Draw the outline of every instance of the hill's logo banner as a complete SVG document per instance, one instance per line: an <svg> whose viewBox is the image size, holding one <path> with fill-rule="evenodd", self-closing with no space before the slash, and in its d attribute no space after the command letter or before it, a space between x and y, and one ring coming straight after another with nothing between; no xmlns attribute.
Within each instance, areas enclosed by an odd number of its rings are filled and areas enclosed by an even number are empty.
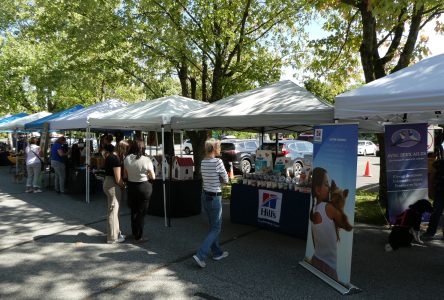
<svg viewBox="0 0 444 300"><path fill-rule="evenodd" d="M277 223L281 222L280 221L281 210L282 200L282 193L267 190L259 189L259 197L258 202L259 200L258 211L258 219L270 221Z"/></svg>

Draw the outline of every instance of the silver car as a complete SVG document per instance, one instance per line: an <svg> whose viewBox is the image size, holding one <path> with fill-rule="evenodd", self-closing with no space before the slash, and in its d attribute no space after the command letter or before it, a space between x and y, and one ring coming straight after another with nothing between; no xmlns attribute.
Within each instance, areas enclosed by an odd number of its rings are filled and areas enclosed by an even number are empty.
<svg viewBox="0 0 444 300"><path fill-rule="evenodd" d="M312 159L313 153L313 145L311 142L299 140L279 140L279 149L277 155L279 157L283 156L291 158L293 161L293 170L294 174L300 174L304 167L304 161ZM267 142L263 144L261 149L266 150L273 150L273 160L275 160L276 146L276 142Z"/></svg>

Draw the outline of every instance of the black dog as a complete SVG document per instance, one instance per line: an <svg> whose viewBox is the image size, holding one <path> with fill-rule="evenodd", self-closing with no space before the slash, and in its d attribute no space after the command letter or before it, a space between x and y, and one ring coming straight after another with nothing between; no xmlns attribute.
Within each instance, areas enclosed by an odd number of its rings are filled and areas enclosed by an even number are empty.
<svg viewBox="0 0 444 300"><path fill-rule="evenodd" d="M424 213L433 211L431 203L428 200L422 199L409 206L404 212L397 216L396 221L389 236L389 243L385 245L385 250L388 251L396 250L401 247L409 247L414 239L417 243L422 243L419 236L421 220Z"/></svg>

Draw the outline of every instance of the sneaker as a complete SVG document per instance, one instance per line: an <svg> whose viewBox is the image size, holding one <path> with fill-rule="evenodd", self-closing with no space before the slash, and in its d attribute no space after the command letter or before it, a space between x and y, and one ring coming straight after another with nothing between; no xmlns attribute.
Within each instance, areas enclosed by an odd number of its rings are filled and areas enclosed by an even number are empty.
<svg viewBox="0 0 444 300"><path fill-rule="evenodd" d="M125 241L125 238L121 236L120 236L115 240L110 240L106 242L109 244L121 243Z"/></svg>
<svg viewBox="0 0 444 300"><path fill-rule="evenodd" d="M39 193L44 192L40 189L36 189L32 192L35 193Z"/></svg>
<svg viewBox="0 0 444 300"><path fill-rule="evenodd" d="M438 234L434 233L436 234L428 233L427 232L425 233L421 236L421 239L428 240L432 240L439 239Z"/></svg>
<svg viewBox="0 0 444 300"><path fill-rule="evenodd" d="M193 257L196 262L201 268L205 268L206 267L206 263L203 261L199 259L197 255L193 255Z"/></svg>
<svg viewBox="0 0 444 300"><path fill-rule="evenodd" d="M29 188L24 191L27 193L32 193L33 191L33 189L31 188Z"/></svg>
<svg viewBox="0 0 444 300"><path fill-rule="evenodd" d="M214 256L213 255L213 260L214 260L218 261L223 259L229 256L229 252L227 251L223 251L220 255Z"/></svg>

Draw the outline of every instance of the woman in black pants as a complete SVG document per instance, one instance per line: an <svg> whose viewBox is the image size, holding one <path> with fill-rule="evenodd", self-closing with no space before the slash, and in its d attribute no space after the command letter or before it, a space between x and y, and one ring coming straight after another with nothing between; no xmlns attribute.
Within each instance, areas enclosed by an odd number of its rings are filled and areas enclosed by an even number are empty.
<svg viewBox="0 0 444 300"><path fill-rule="evenodd" d="M135 242L143 242L143 237L144 218L152 193L152 184L148 181L156 178L151 160L145 156L145 146L142 140L137 140L130 144L129 152L124 161L124 169L125 175L128 180L128 201L131 211L131 222L132 232Z"/></svg>

